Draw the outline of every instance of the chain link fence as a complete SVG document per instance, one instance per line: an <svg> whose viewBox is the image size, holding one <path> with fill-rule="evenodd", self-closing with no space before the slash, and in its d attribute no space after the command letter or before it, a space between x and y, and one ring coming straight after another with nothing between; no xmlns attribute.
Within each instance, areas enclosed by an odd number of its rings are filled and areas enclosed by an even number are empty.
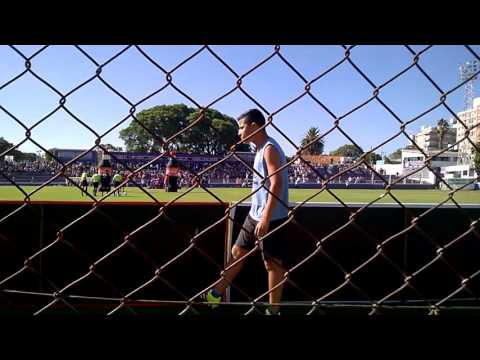
<svg viewBox="0 0 480 360"><path fill-rule="evenodd" d="M50 46L44 46L28 57L15 46L9 48L22 58L26 69L0 86L0 92L28 73L58 94L58 107L29 127L0 103L0 109L14 122L25 130L25 138L0 154L2 158L26 143L31 142L57 162L62 168L33 191L27 192L2 168L1 175L25 197L22 203L13 205L0 219L0 236L4 245L13 241L3 229L10 222L30 216L43 217L31 197L61 178L80 191L81 187L68 173L68 169L79 159L93 150L101 150L131 173L120 185L98 198L86 193L92 204L81 208L82 213L67 224L46 223L57 236L53 239L44 239L44 246L27 254L22 262L17 262L15 271L0 274L0 295L6 303L15 306L17 295L39 299L42 304L32 311L33 314L49 313L54 308L62 307L74 312L81 312L81 303L107 303L111 306L103 314L113 315L122 310L132 313L138 313L138 305L175 305L180 307L179 314L200 313L208 307L200 296L222 279L224 264L201 247L205 237L220 228L241 227L243 222L234 216L234 211L242 202L251 198L252 193L235 202L227 203L208 187L200 185L222 209L223 214L203 227L192 232L177 224L171 213L181 199L196 189L196 185L191 186L168 202L162 203L137 181L135 175L157 161L167 157L174 139L205 122L207 110L234 92L240 92L254 103L268 118L262 129L275 129L297 152L279 171L300 161L321 179L321 186L315 194L295 204L282 204L289 208L288 220L259 240L253 250L230 266L259 254L261 242L285 226L294 228L312 243L311 251L289 267L280 285L294 288L302 294L303 301L281 304L293 307L301 314L316 314L328 311L329 306L358 307L369 314L377 314L388 308L401 308L405 301L394 306L389 302L408 288L419 301L418 309L425 314L439 314L443 308L448 308L457 294L466 292L476 299L475 291L469 287L480 275L480 260L475 269L466 273L448 260L448 254L469 236L480 242L478 227L479 219L456 200L455 195L477 179L456 189L439 176L439 182L448 190L443 201L415 212L400 201L391 189L409 177L426 169L436 173L431 161L463 142L469 142L474 149L480 150L469 135L479 124L467 125L446 102L450 94L478 75L478 72L451 89L442 89L420 64L420 60L433 46L428 46L416 53L410 46L404 46L411 56L409 65L380 84L374 82L355 62L354 50L356 46L342 46L344 54L342 59L314 78L308 79L282 53L282 46L275 45L268 56L244 73L238 73L209 46L204 46L169 70L162 67L140 46L127 46L103 63L98 62L80 46L74 46L81 55L96 67L96 73L67 93L63 93L35 72L34 60ZM361 149L354 136L343 128L349 115L375 101L397 120L398 131L363 154L345 169L331 176L326 176L302 156L308 148L321 141L334 131L340 132L353 145ZM130 48L134 49L165 76L166 84L137 102L133 102L105 80L102 74L112 61L121 56ZM168 88L172 89L195 105L200 112L196 120L166 140L160 138L136 117L137 110L145 101ZM99 133L69 109L68 102L70 96L94 80L98 80L130 107L128 114L105 132ZM175 84L176 71L202 53L209 53L233 76L231 89L208 104L201 104ZM280 59L304 84L304 90L291 101L274 110L268 110L241 85L247 76L255 76L255 71L274 58ZM35 139L35 128L61 109L64 110L81 126L90 132L96 139L89 148L68 162L62 161ZM336 114L311 92L311 87L342 64L349 64L371 88L371 97L340 115ZM410 119L401 119L382 98L382 90L401 76L416 67L437 91L438 103ZM132 168L102 144L102 140L128 120L134 121L162 145L164 152L137 168ZM329 114L331 127L313 140L302 146L294 142L275 122L275 116L304 97L308 97ZM432 155L424 151L406 131L406 127L438 108L444 108L465 130L465 136ZM401 137L409 141L426 158L422 165L392 181L375 169L370 160L370 156L387 144ZM339 178L360 167L365 167L381 180L384 188L382 195L361 206L353 206L342 200L329 186ZM127 229L119 218L105 207L106 201L114 192L127 185L136 187L152 201L156 210L133 229ZM348 217L344 223L320 237L304 224L299 215L311 199L322 193L329 193ZM216 270L217 278L204 286L185 292L163 275L193 252ZM159 262L152 253L137 242L138 236L160 222L168 224L188 240L182 249ZM151 269L149 278L132 279L129 290L120 289L105 277L100 269L126 251L136 254ZM352 228L362 233L376 248L353 267L346 267L327 248L339 233ZM361 217L387 196L405 213L405 222L400 230L381 238L374 229L363 226ZM100 218L118 237L118 243L94 256L71 240L72 234L93 217ZM82 272L58 282L50 279L39 268L38 260L61 246L67 246L80 258L85 259ZM333 265L343 279L319 295L312 293L295 279L295 274L303 270L312 259L321 258ZM421 234L432 244L430 252L416 268L407 270L389 255L388 248L413 232ZM373 297L356 280L380 258L403 281L388 292ZM433 236L423 227L424 220L436 216L438 209L450 202L465 225L461 234L447 240ZM446 265L457 286L434 300L423 294L423 289L416 285L416 278L440 263ZM232 283L233 288L249 300L221 303L220 308L231 309L238 306L244 314L259 313L272 289L254 297ZM230 151L220 160L193 175L198 179L229 160L236 160L251 172L256 173L255 169L236 152L236 144L232 144ZM93 277L116 296L80 295L74 290ZM162 283L177 295L175 300L157 298L143 299L138 295L156 283ZM365 301L360 304L327 300L346 287L353 288ZM44 291L12 287L12 281L27 274L42 282ZM464 46L472 58L480 60L479 55L469 46ZM312 284L323 280L306 274ZM184 271L194 273L197 269L185 268Z"/></svg>

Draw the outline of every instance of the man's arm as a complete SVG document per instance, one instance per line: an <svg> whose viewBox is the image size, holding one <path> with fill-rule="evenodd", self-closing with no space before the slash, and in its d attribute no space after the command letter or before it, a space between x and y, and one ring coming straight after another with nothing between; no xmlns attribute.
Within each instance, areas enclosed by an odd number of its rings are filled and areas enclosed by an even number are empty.
<svg viewBox="0 0 480 360"><path fill-rule="evenodd" d="M282 186L282 178L280 172L275 173L280 167L280 157L278 152L274 146L269 145L265 148L264 157L266 163L268 175L276 173L269 178L270 184L267 202L263 213L262 218L255 228L255 233L257 237L263 236L268 232L270 219L273 211L278 202L277 198L280 198Z"/></svg>

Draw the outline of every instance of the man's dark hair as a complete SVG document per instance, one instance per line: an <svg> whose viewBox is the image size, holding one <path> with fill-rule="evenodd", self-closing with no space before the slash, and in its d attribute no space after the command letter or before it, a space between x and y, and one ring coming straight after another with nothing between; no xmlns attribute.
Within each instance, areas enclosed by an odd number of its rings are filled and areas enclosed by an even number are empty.
<svg viewBox="0 0 480 360"><path fill-rule="evenodd" d="M264 125L266 121L264 115L257 109L250 109L242 114L238 117L238 121L239 121L244 118L251 123L256 123L260 126Z"/></svg>

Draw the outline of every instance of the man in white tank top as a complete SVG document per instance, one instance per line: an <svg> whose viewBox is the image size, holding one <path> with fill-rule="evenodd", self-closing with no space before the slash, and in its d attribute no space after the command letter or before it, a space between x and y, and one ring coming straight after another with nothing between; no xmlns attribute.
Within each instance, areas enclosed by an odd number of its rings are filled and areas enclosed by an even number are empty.
<svg viewBox="0 0 480 360"><path fill-rule="evenodd" d="M265 313L269 315L279 314L279 303L281 299L284 284L277 285L282 281L286 271L284 267L287 251L285 231L285 227L263 239L266 234L287 221L288 213L288 172L287 167L280 169L286 162L284 152L275 140L269 137L264 129L260 129L265 123L265 119L262 113L255 108L246 112L239 117L239 135L241 140L252 142L256 148L252 188L252 205L249 213L243 225L236 242L232 249L233 258L229 261L229 265L241 258L254 248L256 240L261 240L259 245L268 275L269 300L270 306ZM241 261L224 272L224 276L219 283L207 292L206 299L214 306L219 303L225 290L241 269L245 262Z"/></svg>

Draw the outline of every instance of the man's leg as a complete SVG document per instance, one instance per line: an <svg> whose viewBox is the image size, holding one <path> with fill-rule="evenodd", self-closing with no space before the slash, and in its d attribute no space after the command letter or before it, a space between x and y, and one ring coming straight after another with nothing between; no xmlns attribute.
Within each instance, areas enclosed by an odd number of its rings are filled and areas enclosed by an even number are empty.
<svg viewBox="0 0 480 360"><path fill-rule="evenodd" d="M230 284L238 274L243 267L244 261L240 261L234 266L224 271L224 276L218 284L213 287L217 294L223 294L225 290ZM227 267L237 260L245 255L249 251L239 246L234 245L232 249L232 258L228 261Z"/></svg>
<svg viewBox="0 0 480 360"><path fill-rule="evenodd" d="M283 280L286 271L279 260L271 258L264 260L265 267L268 273L268 279L269 299L273 313L277 313L279 310L279 305L272 305L277 304L281 301L284 284L279 285L278 287L271 291L270 290Z"/></svg>
<svg viewBox="0 0 480 360"><path fill-rule="evenodd" d="M254 237L253 233L256 223L248 216L247 216L237 239L232 249L232 259L229 260L227 266L228 270L224 270L223 275L216 285L213 286L206 294L207 301L215 307L214 303L219 303L225 290L232 282L243 267L244 261L239 259L243 258L248 253L249 249L254 248ZM234 266L230 267L234 262L238 262Z"/></svg>

